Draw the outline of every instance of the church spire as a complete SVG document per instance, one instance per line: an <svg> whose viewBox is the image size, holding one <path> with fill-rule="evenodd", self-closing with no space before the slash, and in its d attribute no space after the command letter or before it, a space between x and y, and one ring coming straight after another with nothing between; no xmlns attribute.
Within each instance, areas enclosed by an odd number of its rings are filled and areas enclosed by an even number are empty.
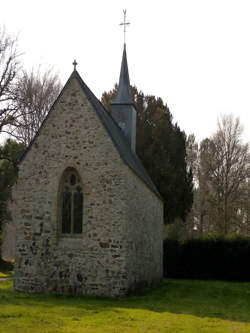
<svg viewBox="0 0 250 333"><path fill-rule="evenodd" d="M126 50L126 29L129 24L130 26L130 23L126 21L126 10L127 9L123 10L124 18L122 23L120 23L120 26L123 26L124 38L124 46L120 74L118 90L117 94L114 100L113 101L114 104L132 104L132 98L130 88L130 84L128 68Z"/></svg>
<svg viewBox="0 0 250 333"><path fill-rule="evenodd" d="M120 74L118 90L116 96L111 104L111 114L113 118L118 125L121 129L127 139L132 151L135 153L136 151L136 111L133 104L132 99L129 76L127 60L126 49L125 37L126 27L129 23L126 22L126 10L124 10L124 22L120 24L124 27L124 44L122 60Z"/></svg>
<svg viewBox="0 0 250 333"><path fill-rule="evenodd" d="M118 90L117 94L112 103L113 104L133 104L132 102L132 98L131 93L129 76L127 60L126 49L126 44L124 44L124 45L121 68L120 73L119 83Z"/></svg>

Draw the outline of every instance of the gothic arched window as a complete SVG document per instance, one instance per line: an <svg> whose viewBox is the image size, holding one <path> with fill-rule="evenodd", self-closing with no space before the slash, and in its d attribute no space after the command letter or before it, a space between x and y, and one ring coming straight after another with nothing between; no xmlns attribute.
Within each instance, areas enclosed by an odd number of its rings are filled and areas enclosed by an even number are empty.
<svg viewBox="0 0 250 333"><path fill-rule="evenodd" d="M60 189L60 217L61 233L66 235L67 234L82 234L83 210L83 197L82 186L80 177L76 171L76 170L72 168L67 168L63 174Z"/></svg>

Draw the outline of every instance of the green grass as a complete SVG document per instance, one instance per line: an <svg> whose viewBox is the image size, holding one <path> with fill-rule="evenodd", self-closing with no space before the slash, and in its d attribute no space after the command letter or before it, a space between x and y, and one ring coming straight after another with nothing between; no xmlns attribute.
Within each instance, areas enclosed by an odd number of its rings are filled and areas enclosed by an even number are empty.
<svg viewBox="0 0 250 333"><path fill-rule="evenodd" d="M150 332L189 333L205 333L209 332L218 333L224 332L229 333L241 333L250 332L250 283L241 283L210 281L199 281L167 279L162 285L142 293L122 299L116 299L76 296L49 295L17 293L12 290L13 280L0 281L0 332L49 333L89 332L94 333Z"/></svg>
<svg viewBox="0 0 250 333"><path fill-rule="evenodd" d="M0 272L0 278L13 277L14 273L13 271L4 271Z"/></svg>

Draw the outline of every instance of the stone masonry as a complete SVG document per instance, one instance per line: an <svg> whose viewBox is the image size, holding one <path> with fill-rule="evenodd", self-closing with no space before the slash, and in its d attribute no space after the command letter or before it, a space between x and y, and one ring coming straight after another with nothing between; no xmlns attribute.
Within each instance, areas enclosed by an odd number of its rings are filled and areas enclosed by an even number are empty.
<svg viewBox="0 0 250 333"><path fill-rule="evenodd" d="M13 194L15 205L13 216L17 230L16 249L15 276L14 288L18 291L34 292L75 293L90 295L123 296L138 287L149 285L162 279L162 244L163 222L163 202L129 166L123 161L108 132L104 127L82 89L76 76L73 72L67 84L52 108L34 141L19 165L19 178ZM83 210L83 232L79 235L61 235L58 217L61 208L58 200L61 177L66 168L74 168L81 177L84 197Z"/></svg>

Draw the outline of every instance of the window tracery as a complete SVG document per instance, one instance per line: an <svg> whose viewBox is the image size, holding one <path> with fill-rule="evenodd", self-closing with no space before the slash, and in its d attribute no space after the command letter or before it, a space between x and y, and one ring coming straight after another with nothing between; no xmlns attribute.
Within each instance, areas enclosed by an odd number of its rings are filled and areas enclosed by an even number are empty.
<svg viewBox="0 0 250 333"><path fill-rule="evenodd" d="M65 235L74 234L82 234L83 210L83 194L81 181L80 177L76 171L76 170L72 168L68 168L64 173L62 179L60 191L60 208L61 214L60 218L61 234Z"/></svg>

